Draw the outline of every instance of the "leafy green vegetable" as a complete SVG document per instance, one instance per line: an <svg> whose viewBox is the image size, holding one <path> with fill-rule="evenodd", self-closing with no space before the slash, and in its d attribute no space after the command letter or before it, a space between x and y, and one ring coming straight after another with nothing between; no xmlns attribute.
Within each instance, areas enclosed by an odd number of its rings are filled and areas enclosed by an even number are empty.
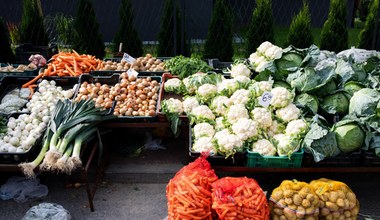
<svg viewBox="0 0 380 220"><path fill-rule="evenodd" d="M307 153L311 153L313 155L315 163L322 160L326 157L332 157L337 156L340 152L339 148L338 148L334 132L331 132L324 119L317 115L313 119L309 131L306 135L303 141L303 147Z"/></svg>
<svg viewBox="0 0 380 220"><path fill-rule="evenodd" d="M200 72L206 72L212 70L212 69L206 62L199 58L192 57L192 58L185 57L181 55L172 58L166 61L165 62L165 66L173 73L171 74L177 75L182 79L183 79L195 73Z"/></svg>
<svg viewBox="0 0 380 220"><path fill-rule="evenodd" d="M337 66L335 71L337 75L339 75L343 84L350 80L353 81L363 82L366 80L367 76L366 72L365 72L363 64L359 64L353 63L353 59L348 59L348 61L343 60L338 58L337 62Z"/></svg>
<svg viewBox="0 0 380 220"><path fill-rule="evenodd" d="M354 93L354 94L350 100L349 109L349 114L353 114L359 117L372 116L370 115L376 114L379 108L378 107L380 99L380 94L376 90L368 88L364 88L360 90Z"/></svg>
<svg viewBox="0 0 380 220"><path fill-rule="evenodd" d="M334 94L326 96L321 103L321 108L327 113L332 114L336 114L343 115L347 114L349 105L349 101L345 94L343 92L339 92Z"/></svg>
<svg viewBox="0 0 380 220"><path fill-rule="evenodd" d="M6 133L7 131L7 118L4 116L0 116L0 134Z"/></svg>
<svg viewBox="0 0 380 220"><path fill-rule="evenodd" d="M336 83L332 80L330 81L326 84L320 88L315 91L312 92L319 97L321 97L325 96L329 94L334 94L332 93L336 92L337 88Z"/></svg>
<svg viewBox="0 0 380 220"><path fill-rule="evenodd" d="M361 148L364 142L365 138L365 134L363 130L355 123L348 123L350 124L345 124L340 126L338 125L335 127L334 132L336 136L337 144L340 150L345 153L350 153L355 151Z"/></svg>
<svg viewBox="0 0 380 220"><path fill-rule="evenodd" d="M319 105L318 99L315 96L305 93L298 95L295 98L294 103L307 111L313 114L313 115L317 114L318 109Z"/></svg>
<svg viewBox="0 0 380 220"><path fill-rule="evenodd" d="M354 93L362 89L363 88L365 88L365 86L359 83L354 81L349 81L351 82L347 82L344 86L344 91L348 93L349 95L353 96Z"/></svg>

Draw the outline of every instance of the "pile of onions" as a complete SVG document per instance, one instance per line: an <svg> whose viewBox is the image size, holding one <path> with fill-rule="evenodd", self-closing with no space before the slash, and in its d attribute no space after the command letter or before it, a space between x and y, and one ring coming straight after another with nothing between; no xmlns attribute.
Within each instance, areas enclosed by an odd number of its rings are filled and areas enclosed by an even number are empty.
<svg viewBox="0 0 380 220"><path fill-rule="evenodd" d="M114 115L119 116L155 116L158 97L159 85L158 81L154 80L150 77L146 77L138 78L132 75L128 76L126 72L121 74L121 78L120 82L111 88L111 94L115 95L116 105L114 111Z"/></svg>
<svg viewBox="0 0 380 220"><path fill-rule="evenodd" d="M79 89L78 95L76 96L75 101L80 101L78 100L92 98L95 103L95 107L102 107L108 109L112 107L113 103L114 97L116 97L111 94L111 86L110 86L106 84L102 84L98 82L94 83L89 83L86 81L81 84L81 85Z"/></svg>

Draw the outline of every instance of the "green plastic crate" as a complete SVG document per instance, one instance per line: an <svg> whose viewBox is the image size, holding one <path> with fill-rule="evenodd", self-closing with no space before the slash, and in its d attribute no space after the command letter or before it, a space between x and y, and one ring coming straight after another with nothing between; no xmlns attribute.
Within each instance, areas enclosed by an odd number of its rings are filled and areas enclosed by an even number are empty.
<svg viewBox="0 0 380 220"><path fill-rule="evenodd" d="M261 156L260 154L252 152L248 150L247 159L247 167L271 168L299 168L301 167L304 151L305 150L301 149L300 150L292 154L290 158L285 156Z"/></svg>

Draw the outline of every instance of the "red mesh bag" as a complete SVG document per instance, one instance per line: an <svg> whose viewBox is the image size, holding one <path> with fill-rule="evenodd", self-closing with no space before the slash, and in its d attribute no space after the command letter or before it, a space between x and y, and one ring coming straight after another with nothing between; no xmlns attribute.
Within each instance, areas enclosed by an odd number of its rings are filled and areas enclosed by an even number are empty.
<svg viewBox="0 0 380 220"><path fill-rule="evenodd" d="M191 163L179 170L173 178L169 182L166 188L166 194L168 202L168 219L170 220L199 219L197 220L206 219L212 219L211 198L211 184L218 179L214 171L203 155Z"/></svg>
<svg viewBox="0 0 380 220"><path fill-rule="evenodd" d="M245 177L225 177L220 179L212 184L212 207L218 215L220 220L246 219L259 220L269 220L269 209L267 200L265 194L261 188L255 180Z"/></svg>

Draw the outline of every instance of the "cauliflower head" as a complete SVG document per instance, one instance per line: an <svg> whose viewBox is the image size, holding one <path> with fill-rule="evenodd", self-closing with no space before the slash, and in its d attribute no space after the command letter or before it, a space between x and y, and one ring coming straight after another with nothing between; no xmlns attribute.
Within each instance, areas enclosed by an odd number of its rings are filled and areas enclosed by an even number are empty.
<svg viewBox="0 0 380 220"><path fill-rule="evenodd" d="M257 123L250 119L244 118L240 118L237 122L232 125L232 129L233 133L237 135L242 141L245 141L252 138L257 136L258 134L258 129Z"/></svg>
<svg viewBox="0 0 380 220"><path fill-rule="evenodd" d="M214 127L210 124L205 122L204 123L200 123L195 125L193 129L195 139L198 139L202 137L213 137L215 133Z"/></svg>
<svg viewBox="0 0 380 220"><path fill-rule="evenodd" d="M260 139L252 144L250 151L258 153L263 156L275 156L277 151L276 150L276 149L270 141L266 139Z"/></svg>
<svg viewBox="0 0 380 220"><path fill-rule="evenodd" d="M222 130L226 128L226 126L224 122L225 118L224 120L224 117L217 117L215 120L215 130L218 131Z"/></svg>
<svg viewBox="0 0 380 220"><path fill-rule="evenodd" d="M212 137L202 137L200 138L195 140L193 144L192 149L193 151L202 153L203 152L209 152L211 156L212 155L216 155L217 154L217 150L216 146L213 141Z"/></svg>
<svg viewBox="0 0 380 220"><path fill-rule="evenodd" d="M243 76L236 76L234 79L240 84L240 88L247 88L251 82L251 79L249 77Z"/></svg>
<svg viewBox="0 0 380 220"><path fill-rule="evenodd" d="M301 135L306 133L308 128L308 125L305 120L301 119L297 119L297 120L290 121L287 125L285 130L285 134L291 136L296 136Z"/></svg>
<svg viewBox="0 0 380 220"><path fill-rule="evenodd" d="M268 109L260 107L256 107L251 111L251 115L254 121L257 122L259 127L265 129L271 126L272 124L272 114Z"/></svg>
<svg viewBox="0 0 380 220"><path fill-rule="evenodd" d="M291 137L291 136L283 134L278 134L273 137L276 143L277 147L277 152L279 156L286 156L290 157L294 152L298 151L299 147L299 139Z"/></svg>
<svg viewBox="0 0 380 220"><path fill-rule="evenodd" d="M237 135L233 134L232 134L226 129L215 134L215 138L218 145L218 152L219 152L227 157L226 158L230 156L235 154L237 152L241 152L243 149L243 142Z"/></svg>
<svg viewBox="0 0 380 220"><path fill-rule="evenodd" d="M183 105L184 112L188 114L189 113L191 112L193 108L198 107L200 105L199 102L196 97L192 96L187 96L189 97L186 97L182 103Z"/></svg>
<svg viewBox="0 0 380 220"><path fill-rule="evenodd" d="M187 78L183 79L182 81L186 91L186 93L190 95L195 94L195 93L197 90L197 86L196 86L191 83L190 84L190 80L188 76Z"/></svg>
<svg viewBox="0 0 380 220"><path fill-rule="evenodd" d="M165 114L177 114L179 115L183 113L183 106L181 101L177 99L173 98L169 98L171 99L163 100L162 105L162 109Z"/></svg>
<svg viewBox="0 0 380 220"><path fill-rule="evenodd" d="M271 42L267 41L266 41L262 43L261 43L257 49L257 52L262 55L265 55L266 51L270 48L274 46Z"/></svg>
<svg viewBox="0 0 380 220"><path fill-rule="evenodd" d="M226 114L228 109L233 103L231 99L226 96L218 96L214 98L211 103L211 108L216 115L224 115Z"/></svg>
<svg viewBox="0 0 380 220"><path fill-rule="evenodd" d="M235 91L239 89L239 84L237 80L235 79L226 79L217 84L217 89L218 93L222 95L228 96L228 97L232 95Z"/></svg>
<svg viewBox="0 0 380 220"><path fill-rule="evenodd" d="M249 77L251 75L251 71L250 70L246 65L242 63L237 63L239 64L232 65L231 68L230 73L231 71L231 77L234 78L238 76L244 76Z"/></svg>
<svg viewBox="0 0 380 220"><path fill-rule="evenodd" d="M172 79L168 79L164 84L164 91L166 92L170 92L178 94L181 94L183 90L184 85L183 84L181 80L177 78L170 78Z"/></svg>
<svg viewBox="0 0 380 220"><path fill-rule="evenodd" d="M207 122L213 124L214 124L215 116L208 106L204 105L200 105L200 106L193 108L193 109L190 114L191 121L192 123L190 124L197 123Z"/></svg>
<svg viewBox="0 0 380 220"><path fill-rule="evenodd" d="M293 120L295 120L299 118L301 113L300 109L296 107L293 103L290 104L286 106L287 107L281 108L276 110L276 116L285 122L289 122Z"/></svg>
<svg viewBox="0 0 380 220"><path fill-rule="evenodd" d="M245 89L240 89L236 91L235 91L230 98L230 99L233 103L234 104L241 104L245 105L250 101L251 95L250 91Z"/></svg>
<svg viewBox="0 0 380 220"><path fill-rule="evenodd" d="M196 94L198 98L202 103L206 103L212 99L212 98L216 96L217 92L217 87L215 85L209 84L204 84L200 86L196 92Z"/></svg>
<svg viewBox="0 0 380 220"><path fill-rule="evenodd" d="M266 50L264 56L271 60L273 60L278 59L282 57L282 48L281 48L277 46L274 45L272 46Z"/></svg>
<svg viewBox="0 0 380 220"><path fill-rule="evenodd" d="M283 133L285 129L285 125L281 123L276 120L272 120L272 122L271 126L267 128L267 133L269 137L272 137L277 134Z"/></svg>
<svg viewBox="0 0 380 220"><path fill-rule="evenodd" d="M248 111L243 104L237 104L235 105L231 105L229 109L228 108L227 117L227 121L232 124L237 122L238 119L243 118L249 118Z"/></svg>
<svg viewBox="0 0 380 220"><path fill-rule="evenodd" d="M288 105L292 101L293 97L292 95L286 88L282 87L276 87L271 90L272 96L272 98L270 104L275 108L282 108Z"/></svg>

